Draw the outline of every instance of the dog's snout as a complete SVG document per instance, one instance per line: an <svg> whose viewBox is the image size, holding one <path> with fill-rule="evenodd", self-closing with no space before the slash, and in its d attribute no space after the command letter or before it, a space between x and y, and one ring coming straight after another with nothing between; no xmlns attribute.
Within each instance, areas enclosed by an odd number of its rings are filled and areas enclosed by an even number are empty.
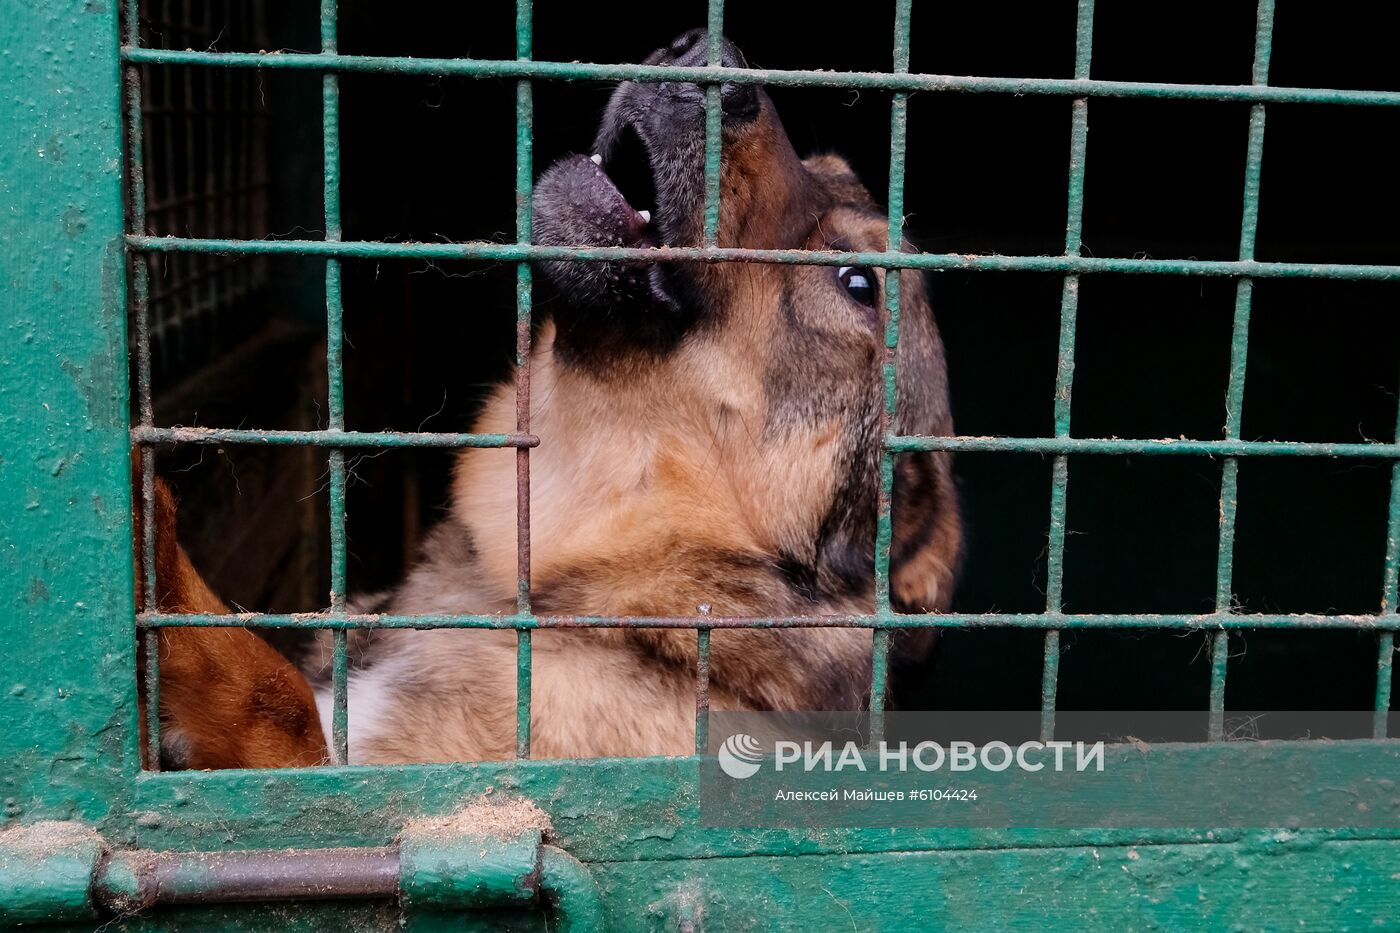
<svg viewBox="0 0 1400 933"><path fill-rule="evenodd" d="M707 65L709 60L709 33L703 27L686 31L652 57L657 64L670 64L688 67L698 67ZM758 91L754 85L726 83L721 85L721 105L724 115L732 121L745 121L757 116L759 109ZM721 66L728 68L749 68L748 63L742 52L733 42L724 37L721 46Z"/></svg>
<svg viewBox="0 0 1400 933"><path fill-rule="evenodd" d="M708 61L708 31L703 28L695 28L677 37L663 52L668 63L687 67L707 65ZM726 38L721 38L721 66L733 68L745 68L750 67L743 54L733 42Z"/></svg>

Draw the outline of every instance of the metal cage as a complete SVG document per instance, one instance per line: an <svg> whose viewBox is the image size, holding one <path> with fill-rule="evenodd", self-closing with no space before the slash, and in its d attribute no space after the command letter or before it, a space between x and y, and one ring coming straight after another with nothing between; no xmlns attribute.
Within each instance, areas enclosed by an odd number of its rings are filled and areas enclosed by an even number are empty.
<svg viewBox="0 0 1400 933"><path fill-rule="evenodd" d="M1294 899L1286 918L1327 925L1362 917L1381 925L1399 925L1400 832L1373 831L1316 835L1199 831L841 831L811 836L773 831L716 833L695 826L695 759L545 762L530 760L530 672L532 631L556 626L650 626L695 629L697 755L709 744L709 639L715 629L756 626L853 626L871 631L873 662L870 710L873 733L881 734L891 631L913 627L1017 627L1044 632L1041 735L1052 738L1055 726L1061 631L1145 628L1213 632L1208 741L1182 752L1203 768L1215 761L1223 730L1229 633L1237 629L1345 629L1379 632L1373 737L1345 748L1312 742L1296 751L1318 774L1396 770L1396 741L1387 738L1396 629L1400 628L1400 444L1250 441L1240 437L1253 283L1259 278L1400 281L1400 266L1267 262L1254 259L1267 109L1299 103L1400 108L1400 93L1268 85L1274 0L1259 0L1251 85L1189 85L1095 80L1090 77L1095 0L1079 0L1073 79L944 76L909 72L912 0L897 0L891 73L839 73L721 68L722 0L708 0L709 65L701 68L533 61L531 0L517 0L514 60L341 55L337 47L337 0L322 0L320 52L207 52L154 47L142 37L133 0L116 43L116 12L97 4L62 15L74 45L57 64L41 64L38 47L16 52L19 62L50 69L76 88L81 104L59 101L31 77L34 115L81 137L66 163L44 163L63 196L27 195L17 281L78 274L71 299L44 340L64 360L84 360L78 375L45 363L20 416L33 425L22 456L8 435L4 460L21 476L6 483L7 538L30 543L24 567L14 574L22 637L43 633L23 660L41 687L15 686L7 700L11 723L25 723L5 774L10 820L68 819L103 832L0 837L0 903L18 920L91 917L93 910L214 901L402 896L412 908L521 905L544 893L580 928L661 924L696 930L707 913L722 925L753 905L785 905L784 923L826 922L830 903L932 913L947 922L1022 922L1042 909L1083 920L1077 906L1093 903L1106 923L1117 909L1170 923L1219 921L1246 910L1262 926L1283 921L1282 905L1267 895L1280 884L1314 896L1302 907ZM531 449L549 440L530 433L531 261L756 262L1062 275L1053 437L898 436L890 432L899 334L899 276L888 277L875 611L867 616L782 618L584 618L531 611L529 490ZM347 751L347 631L383 627L509 628L517 633L517 762L253 773L143 773L138 748L126 445L139 444L144 462L146 604L154 605L153 449L157 444L292 445L324 449L329 469L330 605L316 614L245 614L242 624L334 632L332 750L343 764ZM515 264L517 407L516 431L508 435L347 431L342 373L342 259L490 260ZM340 76L347 73L438 75L515 81L515 243L391 243L343 240L340 220ZM705 241L695 248L631 249L534 246L531 240L532 86L539 81L695 81L706 88ZM518 579L516 612L500 615L368 616L348 612L345 526L346 451L373 448L506 447L517 451ZM867 254L719 247L720 82L887 91L891 96L887 250ZM152 400L152 361L169 328L200 314L198 304L171 305L152 281L152 262L225 282L219 258L281 255L324 259L329 425L318 430L157 427ZM152 103L150 78L174 66L222 78L205 86L215 96L253 69L301 70L322 75L324 239L216 239L176 234L162 219L197 191L155 190L146 169L156 134L141 132ZM911 93L1039 95L1066 99L1072 134L1064 249L1058 256L908 254L901 251L908 100ZM1046 600L1043 613L899 614L890 607L891 488L900 451L1030 451L1052 457ZM1219 441L1075 437L1071 432L1074 348L1081 277L1095 275L1223 276L1236 283L1224 438ZM1093 258L1080 253L1090 104L1098 98L1236 101L1250 104L1242 222L1236 260ZM1209 457L1222 461L1215 611L1203 614L1071 614L1063 610L1066 509L1071 455ZM1246 614L1231 602L1239 468L1241 457L1343 457L1393 464L1385 554L1376 554L1377 601L1373 614ZM558 810L554 838L589 868L549 845L432 837L403 827L464 797L497 786ZM226 625L230 617L145 613L133 617L144 638L149 760L159 761L159 628ZM64 196L84 205L87 226L53 252L63 235L44 226ZM133 323L136 398L128 421L122 327L125 293ZM239 189L265 184L264 165L217 177ZM198 915L203 922L269 923L229 907ZM1333 886L1379 884L1378 893L1347 903L1330 896ZM1032 882L1053 888L1052 904L1029 904L1015 892ZM44 13L20 13L22 40L39 35ZM308 906L308 923L335 926L338 909ZM1290 856L1254 870L1242 866L1252 852ZM1204 873L1189 892L1170 876L1192 866ZM84 172L97 174L97 190L79 192ZM79 128L74 119L100 113L98 128ZM11 306L17 321L32 313L21 298ZM124 103L118 111L116 71L123 73Z"/></svg>

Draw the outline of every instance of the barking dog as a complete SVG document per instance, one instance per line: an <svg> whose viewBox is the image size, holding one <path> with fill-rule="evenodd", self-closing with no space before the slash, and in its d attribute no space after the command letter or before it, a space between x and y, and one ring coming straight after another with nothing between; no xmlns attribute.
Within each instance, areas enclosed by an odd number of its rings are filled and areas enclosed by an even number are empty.
<svg viewBox="0 0 1400 933"><path fill-rule="evenodd" d="M885 273L877 269L751 264L556 262L542 269L556 291L532 357L532 428L543 440L531 457L532 605L537 612L600 615L815 615L872 611ZM704 93L697 85L622 83L607 106L593 151L552 165L535 187L535 241L564 246L686 246L700 243L703 219ZM360 635L349 685L350 756L354 763L500 759L514 754L515 634L509 631L393 630ZM695 634L684 629L542 629L533 635L532 750L537 757L687 754L693 749ZM887 218L844 162L830 154L799 160L766 93L752 85L724 85L721 246L862 251L886 248ZM398 613L513 612L516 589L514 459L494 450L467 450L457 463L450 516L431 536L422 561L399 588L358 609ZM815 628L715 631L712 637L712 703L718 709L851 709L869 701L870 631ZM902 610L938 610L947 606L962 535L947 454L902 454L896 468L892 594ZM900 272L903 314L895 431L916 434L951 434L943 352L920 274ZM649 64L703 65L706 33L694 30L647 58ZM516 392L504 385L490 399L475 431L513 432ZM329 733L329 686L322 681L317 700ZM904 654L925 651L928 638L898 641ZM745 68L741 53L726 41L724 64Z"/></svg>
<svg viewBox="0 0 1400 933"><path fill-rule="evenodd" d="M864 613L874 609L873 560L879 475L885 271L870 268L728 263L545 262L540 309L549 311L531 355L532 425L542 444L531 456L532 607L541 614L774 616ZM704 93L694 83L621 84L606 109L593 152L567 157L546 171L535 187L535 241L562 246L687 246L699 244L703 225ZM357 763L502 759L515 754L515 634L504 630L385 630L353 633L349 701L350 759ZM694 740L695 633L684 629L555 629L533 633L532 752L537 757L690 754ZM724 85L719 244L734 247L878 252L887 246L888 219L844 162L832 155L798 158L767 95L754 85ZM354 607L359 611L415 614L512 612L516 599L515 460L500 450L467 450L457 462L450 515L425 543L423 560L397 589ZM711 698L716 709L855 709L868 703L872 637L868 629L716 629L711 640ZM913 453L896 459L891 595L906 612L947 608L962 535L947 453ZM920 274L904 270L895 431L905 434L951 434L943 351ZM507 434L515 429L515 389L504 384L491 396L474 430ZM694 30L647 58L649 64L703 65L707 34ZM187 584L189 599L173 593L168 605L208 608L212 595L185 561L162 589ZM308 662L322 725L329 735L328 642ZM244 755L241 765L293 764L321 752L320 736L306 731L281 763ZM315 717L303 685L278 693L298 709L280 711L276 723ZM902 658L926 653L931 637L910 634L894 641ZM185 716L162 689L162 718L187 723ZM186 742L218 742L217 731L182 729ZM229 733L244 720L204 705ZM725 42L724 65L746 67L739 50ZM191 747L188 761L224 760Z"/></svg>

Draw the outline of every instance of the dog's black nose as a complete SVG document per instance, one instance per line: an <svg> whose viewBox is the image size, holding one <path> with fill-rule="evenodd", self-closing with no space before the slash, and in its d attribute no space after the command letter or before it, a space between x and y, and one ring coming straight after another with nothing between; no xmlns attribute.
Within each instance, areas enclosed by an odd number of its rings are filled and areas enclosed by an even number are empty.
<svg viewBox="0 0 1400 933"><path fill-rule="evenodd" d="M703 66L708 63L708 31L697 27L677 37L662 53L662 62L688 67ZM726 83L721 85L721 106L724 114L734 120L745 121L756 116L759 109L758 93L755 85ZM743 54L734 43L726 38L722 40L721 66L732 68L749 68L748 63Z"/></svg>

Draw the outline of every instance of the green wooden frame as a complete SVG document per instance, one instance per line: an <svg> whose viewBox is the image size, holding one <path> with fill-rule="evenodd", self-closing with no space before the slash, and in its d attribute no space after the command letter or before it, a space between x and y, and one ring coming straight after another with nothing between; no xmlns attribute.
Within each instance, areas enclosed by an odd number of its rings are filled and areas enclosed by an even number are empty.
<svg viewBox="0 0 1400 933"><path fill-rule="evenodd" d="M1060 630L1081 627L1215 630L1210 689L1211 739L1221 739L1229 629L1330 627L1379 631L1374 739L1341 744L1297 743L1288 750L1319 775L1399 774L1400 742L1387 738L1400 560L1400 436L1385 444L1254 443L1239 438L1253 278L1400 279L1400 266L1256 262L1253 257L1266 107L1302 102L1365 107L1400 107L1399 93L1270 87L1267 83L1274 0L1260 0L1252 85L1216 86L1105 82L1089 78L1094 0L1080 0L1073 79L1011 79L909 74L910 0L897 2L893 72L860 74L734 70L718 66L723 3L709 0L710 66L703 68L532 62L530 0L517 0L517 60L373 58L337 52L335 0L321 0L322 51L310 54L182 52L139 48L132 0L123 41L113 0L57 0L12 10L3 61L11 132L0 155L5 206L3 327L8 339L0 353L0 584L11 608L4 623L15 660L3 698L6 824L61 820L98 829L106 846L175 851L390 846L413 817L444 812L489 789L529 797L553 816L556 842L590 868L612 928L675 925L904 928L912 922L977 927L1044 921L1074 927L1141 925L1400 926L1400 831L927 830L725 831L698 827L696 758L549 762L529 760L530 632L558 623L695 627L700 648L696 747L705 747L708 632L727 626L845 624L873 630L874 724L880 728L888 631L907 626L1022 626L1045 631L1041 731L1053 735ZM344 522L345 448L368 446L514 447L528 502L528 394L514 435L366 434L345 431L341 370L340 260L360 257L500 260L517 263L518 364L528 365L532 259L596 260L623 257L673 261L745 261L1064 274L1053 438L885 437L877 546L877 607L871 615L839 619L558 619L531 612L528 560L522 558L517 612L506 616L395 617L348 614ZM327 448L331 482L332 598L325 614L250 617L258 624L336 630L334 751L345 759L346 630L367 626L508 627L519 632L518 762L265 772L157 773L139 768L134 624L152 648L157 627L227 623L227 618L133 613L132 508L130 489L129 446L173 443L296 443ZM205 431L154 426L151 409L145 253L173 251L292 254L325 258L330 426L315 432ZM141 68L171 66L305 69L323 74L325 239L270 242L157 238L144 235L139 109ZM517 243L399 244L342 241L339 220L338 75L363 71L515 78L517 87ZM708 87L705 240L698 248L558 250L530 244L533 80L696 80ZM718 248L719 81L876 89L892 93L889 249L861 254ZM1053 95L1067 99L1072 131L1065 251L1060 256L915 255L900 253L907 96L913 92ZM895 453L927 449L1034 451L1053 456L1046 612L1037 614L894 614L889 601L890 494ZM1224 441L1081 439L1070 435L1078 279L1093 274L1230 276L1238 282ZM1239 100L1251 103L1239 258L1234 261L1098 259L1079 255L1090 99L1097 97ZM1216 610L1200 616L1064 614L1061 601L1069 454L1219 456L1223 462ZM1374 457L1394 462L1386 553L1377 557L1380 602L1374 615L1238 615L1230 604L1238 458L1252 456ZM382 906L195 907L123 920L133 926L293 924L310 928L392 923L398 912ZM0 843L0 904L40 904L22 845ZM900 305L897 276L889 279L884 425L891 414ZM127 300L138 321L134 417L128 417ZM1179 759L1210 769L1219 745L1174 746ZM409 916L422 929L448 919L425 909ZM471 913L481 923L532 920L531 916ZM150 658L148 691L158 691L158 658Z"/></svg>

